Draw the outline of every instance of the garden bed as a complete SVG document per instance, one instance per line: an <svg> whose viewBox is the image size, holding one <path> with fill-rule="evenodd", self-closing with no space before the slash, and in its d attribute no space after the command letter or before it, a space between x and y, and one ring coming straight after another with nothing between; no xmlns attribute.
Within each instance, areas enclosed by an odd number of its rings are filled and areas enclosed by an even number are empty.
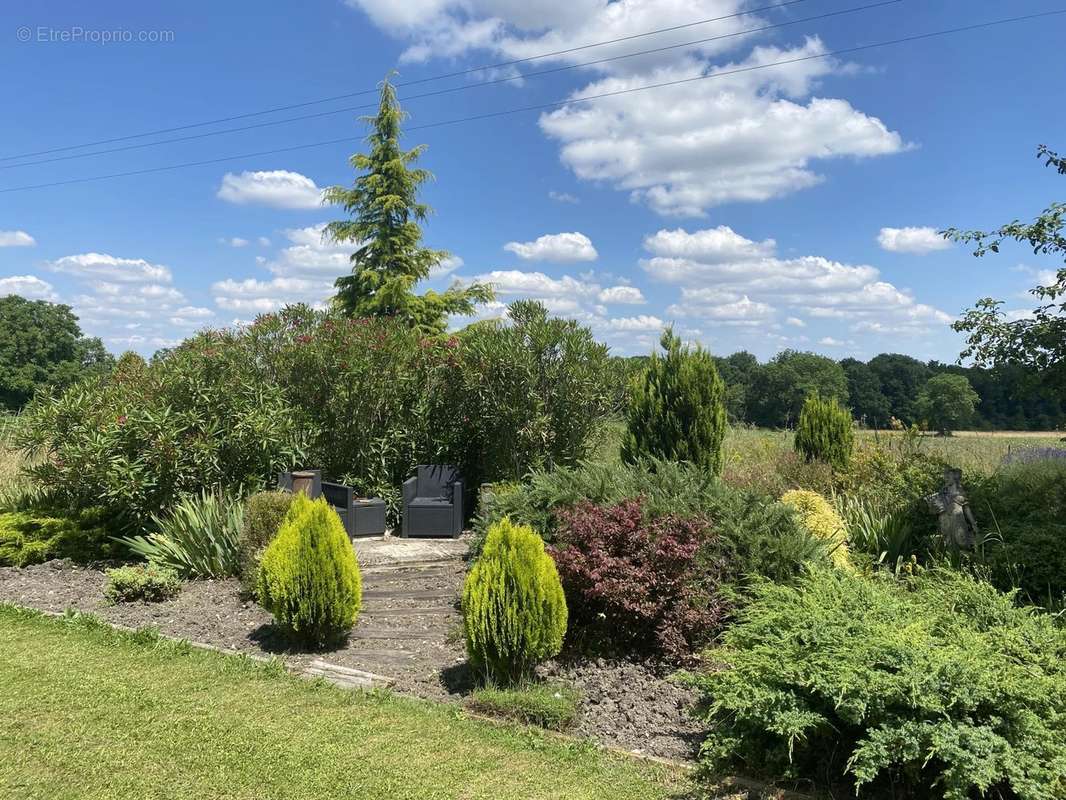
<svg viewBox="0 0 1066 800"><path fill-rule="evenodd" d="M253 602L240 599L237 580L202 580L187 582L176 599L155 603L107 604L103 592L107 579L102 571L59 560L24 568L0 568L0 601L58 613L70 608L97 615L110 622L135 628L151 625L164 634L248 654L274 655L297 667L305 667L318 657L341 666L367 670L393 678L395 690L438 701L458 701L473 685L466 664L458 611L453 607L466 568L460 560L423 564L373 565L364 570L364 607L354 633L344 645L327 651L298 652L287 649L277 636L269 614ZM597 661L551 663L544 667L545 676L571 684L584 696L576 734L639 753L674 759L691 759L702 737L701 726L686 713L694 695L638 663Z"/></svg>

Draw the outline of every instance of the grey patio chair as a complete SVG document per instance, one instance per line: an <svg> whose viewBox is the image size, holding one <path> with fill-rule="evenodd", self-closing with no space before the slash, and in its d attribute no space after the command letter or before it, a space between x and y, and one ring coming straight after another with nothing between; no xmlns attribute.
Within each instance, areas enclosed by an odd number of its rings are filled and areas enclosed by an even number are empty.
<svg viewBox="0 0 1066 800"><path fill-rule="evenodd" d="M419 465L416 469L416 475L403 483L403 500L401 537L445 537L458 538L462 531L463 523L463 481L456 467L449 465Z"/></svg>

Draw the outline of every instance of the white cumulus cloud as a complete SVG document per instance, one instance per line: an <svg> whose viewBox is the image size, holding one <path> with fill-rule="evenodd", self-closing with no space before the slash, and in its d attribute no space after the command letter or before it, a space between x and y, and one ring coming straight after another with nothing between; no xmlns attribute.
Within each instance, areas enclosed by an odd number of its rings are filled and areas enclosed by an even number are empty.
<svg viewBox="0 0 1066 800"><path fill-rule="evenodd" d="M54 271L78 277L83 279L127 283L160 282L170 283L172 275L168 267L151 263L144 259L134 259L117 257L107 254L91 252L62 257L49 263L49 267Z"/></svg>
<svg viewBox="0 0 1066 800"><path fill-rule="evenodd" d="M598 295L599 302L606 304L622 304L637 305L647 303L643 294L637 287L620 285L606 288L600 291Z"/></svg>
<svg viewBox="0 0 1066 800"><path fill-rule="evenodd" d="M37 242L31 235L21 230L0 230L0 247L17 247L34 246Z"/></svg>
<svg viewBox="0 0 1066 800"><path fill-rule="evenodd" d="M510 242L504 245L504 249L514 253L524 260L548 261L564 263L571 262L592 261L597 258L598 254L589 238L580 232L568 232L556 234L546 234L530 242Z"/></svg>
<svg viewBox="0 0 1066 800"><path fill-rule="evenodd" d="M0 278L0 296L17 295L33 300L46 300L53 301L58 298L51 283L32 275L23 275Z"/></svg>
<svg viewBox="0 0 1066 800"><path fill-rule="evenodd" d="M322 205L322 191L311 178L296 172L285 170L273 170L271 171L245 171L238 174L226 172L216 195L224 201L236 204L255 204L290 209L312 209Z"/></svg>
<svg viewBox="0 0 1066 800"><path fill-rule="evenodd" d="M942 250L948 249L952 246L951 242L938 234L934 227L906 227L900 228L882 227L878 235L877 240L881 248L887 251L920 255Z"/></svg>

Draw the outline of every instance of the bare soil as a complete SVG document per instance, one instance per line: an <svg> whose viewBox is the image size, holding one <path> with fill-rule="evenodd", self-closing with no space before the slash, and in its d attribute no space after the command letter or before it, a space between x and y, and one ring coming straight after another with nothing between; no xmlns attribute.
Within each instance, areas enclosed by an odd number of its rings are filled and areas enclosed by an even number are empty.
<svg viewBox="0 0 1066 800"><path fill-rule="evenodd" d="M457 601L466 566L453 552L436 554L433 559L400 561L368 557L359 548L363 569L363 607L349 640L335 648L314 652L292 649L275 628L270 614L253 602L240 598L237 580L199 580L187 582L178 596L165 602L109 604L104 598L105 572L60 560L24 568L0 568L0 601L53 612L72 609L97 615L110 622L136 628L150 626L167 635L244 653L276 656L301 669L317 658L336 665L370 671L393 679L395 690L433 700L457 702L474 686L466 661ZM704 733L688 712L694 700L693 694L647 666L637 663L596 660L546 664L544 676L574 684L584 697L577 732L610 745L653 756L676 759L691 759Z"/></svg>

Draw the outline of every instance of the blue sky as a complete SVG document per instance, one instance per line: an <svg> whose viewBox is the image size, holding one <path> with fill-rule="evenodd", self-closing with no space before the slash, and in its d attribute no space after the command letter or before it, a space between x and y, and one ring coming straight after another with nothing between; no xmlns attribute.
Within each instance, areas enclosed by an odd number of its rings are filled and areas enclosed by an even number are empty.
<svg viewBox="0 0 1066 800"><path fill-rule="evenodd" d="M1001 296L1017 314L1032 305L1024 291L1056 264L1017 247L980 261L960 247L945 247L928 229L990 226L1036 213L1062 193L1062 181L1033 158L1040 142L1066 151L1061 54L1066 15L828 58L816 58L536 112L411 131L405 143L429 145L421 163L437 175L423 196L435 209L425 239L457 256L428 285L478 278L496 283L500 302L481 311L491 317L517 296L541 297L557 314L579 318L620 353L648 353L666 323L720 354L746 348L765 359L785 347L866 358L885 350L953 361L961 345L949 322L980 296ZM0 63L7 108L0 134L0 159L371 89L391 67L402 82L771 6L770 0L313 0L291 5L242 2L8 4L0 13ZM317 227L337 214L317 204L320 187L352 180L347 161L365 133L354 109L315 119L96 156L0 169L0 189L213 159L351 136L351 142L156 173L0 194L0 293L15 292L73 304L87 333L102 336L110 349L151 353L201 327L232 324L291 301L322 302L346 264L346 251L321 241ZM902 2L819 20L804 19L869 4L875 0L806 0L698 26L400 90L400 96L459 85L470 89L406 103L412 126L781 61L993 19L1065 8L1062 0ZM0 167L370 103L368 95L177 133L0 162ZM481 88L477 82L785 23L789 26Z"/></svg>

